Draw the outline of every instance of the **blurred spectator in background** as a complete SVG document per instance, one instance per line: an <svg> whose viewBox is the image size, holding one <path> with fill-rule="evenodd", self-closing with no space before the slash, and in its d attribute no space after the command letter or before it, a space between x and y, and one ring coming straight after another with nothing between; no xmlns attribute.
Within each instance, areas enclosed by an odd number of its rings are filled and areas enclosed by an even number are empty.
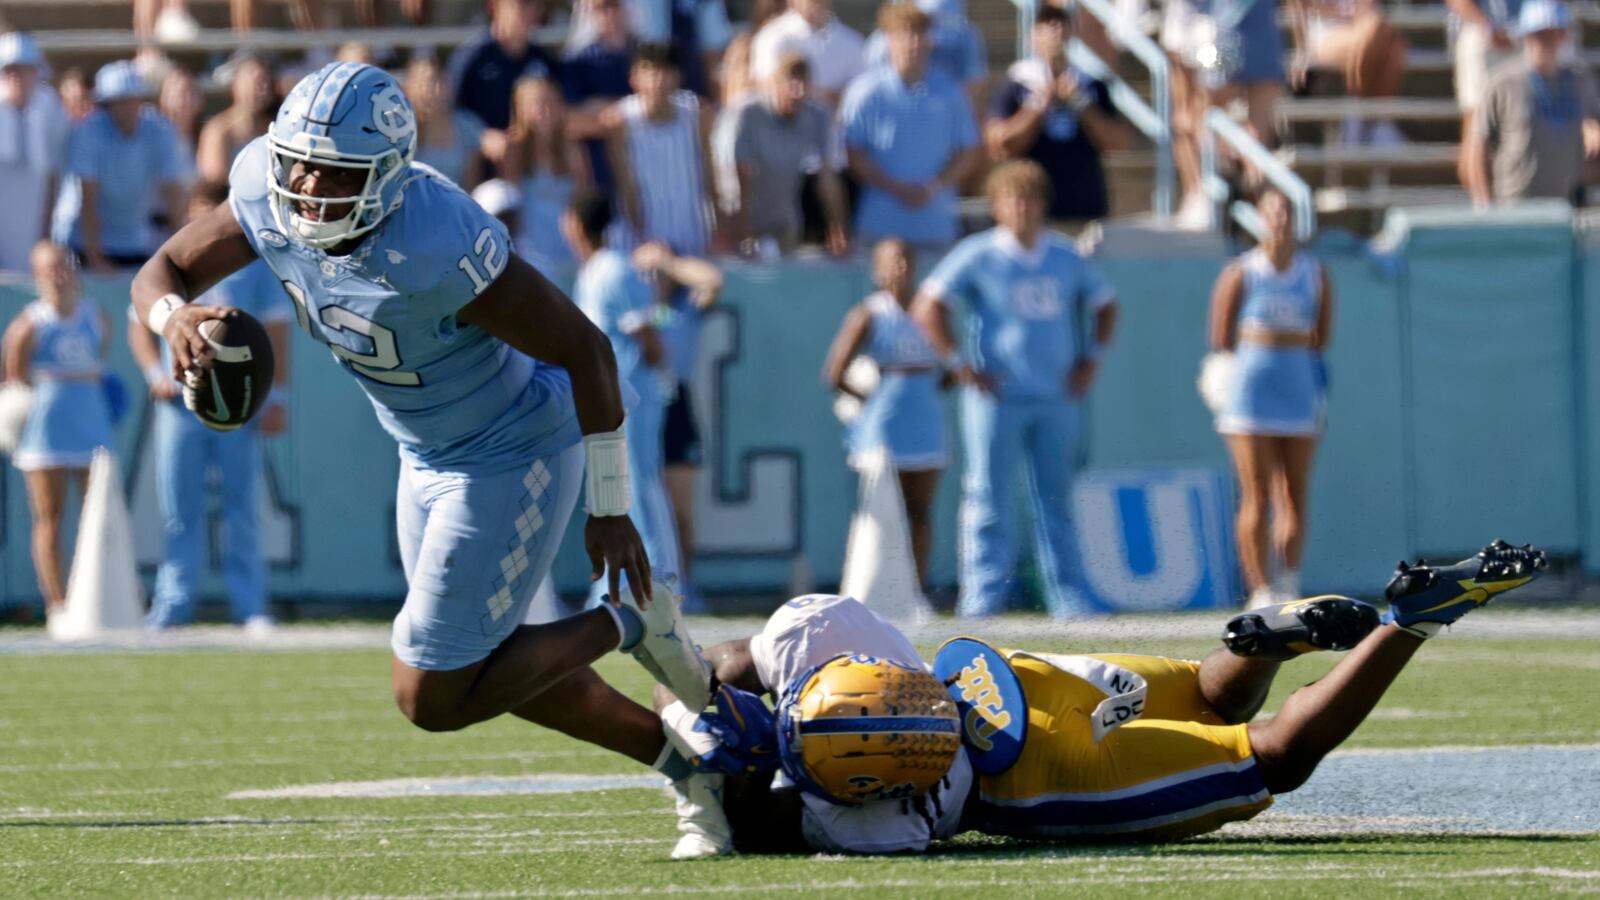
<svg viewBox="0 0 1600 900"><path fill-rule="evenodd" d="M702 458L700 435L691 397L691 386L698 363L698 340L705 311L715 304L723 285L723 274L706 260L675 252L663 242L650 242L635 249L632 259L633 267L654 284L656 302L653 319L666 351L666 362L677 385L671 401L665 412L663 426L663 456L666 486L671 501L682 559L680 578L686 610L704 612L704 602L692 578L694 539L693 511L696 479Z"/></svg>
<svg viewBox="0 0 1600 900"><path fill-rule="evenodd" d="M984 109L988 75L987 53L982 36L966 17L966 0L915 0L916 6L931 16L932 24L927 37L931 45L927 69L941 73L966 88L971 106L975 111ZM869 37L865 50L866 64L871 67L888 65L887 37L881 28Z"/></svg>
<svg viewBox="0 0 1600 900"><path fill-rule="evenodd" d="M1572 198L1581 185L1585 159L1600 156L1600 103L1588 68L1561 58L1573 23L1567 6L1555 0L1525 0L1519 14L1517 33L1523 47L1523 58L1506 62L1494 70L1467 142L1477 167L1469 186L1475 205L1532 198Z"/></svg>
<svg viewBox="0 0 1600 900"><path fill-rule="evenodd" d="M370 44L360 41L349 41L340 45L335 52L334 59L339 62L353 62L377 66L380 62L377 52Z"/></svg>
<svg viewBox="0 0 1600 900"><path fill-rule="evenodd" d="M496 178L481 182L472 192L471 196L484 210L497 219L506 227L508 234L512 235L513 251L522 253L516 237L522 230L522 200L520 191L511 182Z"/></svg>
<svg viewBox="0 0 1600 900"><path fill-rule="evenodd" d="M416 161L430 166L469 192L482 180L484 167L480 146L485 130L483 123L471 112L450 105L443 70L432 57L416 57L407 66L402 87L415 112L417 130Z"/></svg>
<svg viewBox="0 0 1600 900"><path fill-rule="evenodd" d="M45 61L31 37L24 32L0 33L0 196L4 203L4 215L0 217L0 270L27 271L34 245L49 234L49 219L57 193L60 171L70 133L70 122L52 87L40 80Z"/></svg>
<svg viewBox="0 0 1600 900"><path fill-rule="evenodd" d="M209 428L183 406L180 384L172 377L171 352L157 335L131 321L127 332L131 352L144 373L153 405L157 490L164 527L164 549L147 622L151 628L169 628L189 624L194 618L208 523L207 485L217 485L222 519L221 544L212 555L220 558L234 622L258 633L273 626L268 606L266 562L260 532L261 505L259 499L265 466L262 439L282 434L288 422L283 401L288 378L290 303L278 278L258 259L201 294L194 302L236 307L252 315L266 327L274 352L275 369L271 394L257 417L240 429L224 432ZM227 182L203 181L197 186L187 211L190 222L228 201Z"/></svg>
<svg viewBox="0 0 1600 900"><path fill-rule="evenodd" d="M1209 12L1216 32L1213 51L1201 50L1202 80L1208 92L1208 105L1226 108L1235 98L1244 99L1248 111L1247 126L1257 140L1269 149L1277 147L1277 109L1287 83L1282 35L1277 22L1277 0L1212 0Z"/></svg>
<svg viewBox="0 0 1600 900"><path fill-rule="evenodd" d="M58 81L58 89L63 106L71 122L75 124L87 118L93 113L95 108L90 81L86 73L81 68L73 67L65 71Z"/></svg>
<svg viewBox="0 0 1600 900"><path fill-rule="evenodd" d="M518 187L521 200L521 232L512 232L520 255L544 269L574 260L570 243L563 235L560 223L576 193L592 187L587 158L582 147L567 136L567 111L558 85L548 79L530 78L521 80L515 89L513 122L507 135L509 148L502 170L504 177Z"/></svg>
<svg viewBox="0 0 1600 900"><path fill-rule="evenodd" d="M1462 184L1470 189L1480 163L1470 156L1475 117L1482 105L1491 71L1517 56L1513 34L1523 0L1445 0L1449 13L1455 96L1462 118L1461 127L1462 151L1458 159L1458 174Z"/></svg>
<svg viewBox="0 0 1600 900"><path fill-rule="evenodd" d="M562 90L569 107L568 130L571 137L583 140L595 186L603 193L612 193L615 188L604 139L607 130L615 125L615 103L632 93L629 78L637 42L629 29L622 0L583 0L582 10L586 10L593 32L586 43L570 44L561 66Z"/></svg>
<svg viewBox="0 0 1600 900"><path fill-rule="evenodd" d="M183 174L180 179L186 188L193 185L198 177L197 149L204 103L196 78L193 74L182 68L174 68L162 79L158 102L158 110L173 127L182 161Z"/></svg>
<svg viewBox="0 0 1600 900"><path fill-rule="evenodd" d="M638 398L622 423L627 437L631 515L645 547L653 577L669 579L681 570L679 549L672 512L663 481L663 415L673 390L672 375L665 363L665 349L653 322L654 300L650 286L635 269L627 255L604 245L604 237L613 215L613 201L603 195L587 192L574 196L558 222L580 267L572 293L573 300L609 340L616 359L618 377L632 386ZM591 593L597 595L605 591L605 584L597 580Z"/></svg>
<svg viewBox="0 0 1600 900"><path fill-rule="evenodd" d="M1105 85L1066 63L1065 47L1072 34L1070 16L1060 8L1048 6L1039 9L1031 30L1033 58L1016 62L994 96L984 134L991 156L998 160L1029 158L1042 165L1054 186L1047 218L1075 235L1085 223L1109 214L1109 196L1100 154L1125 147L1128 139L1127 127L1115 110Z"/></svg>
<svg viewBox="0 0 1600 900"><path fill-rule="evenodd" d="M911 4L895 4L881 8L878 22L888 41L889 66L869 70L849 86L840 113L851 172L864 187L856 217L856 233L865 242L896 235L922 248L949 244L957 238L957 189L982 161L977 129L964 89L945 75L927 69L931 17Z"/></svg>
<svg viewBox="0 0 1600 900"><path fill-rule="evenodd" d="M1210 344L1213 351L1233 354L1233 370L1215 423L1232 457L1240 489L1236 534L1251 609L1300 598L1299 571L1303 551L1310 466L1323 425L1325 377L1320 357L1329 342L1333 311L1332 287L1326 271L1316 259L1299 249L1294 234L1291 202L1277 188L1267 188L1256 204L1266 230L1258 247L1235 260L1220 275L1214 287L1210 317ZM1276 578L1270 577L1270 547L1283 565Z"/></svg>
<svg viewBox="0 0 1600 900"><path fill-rule="evenodd" d="M150 92L130 61L109 63L96 74L94 96L99 109L72 130L67 156L67 175L53 225L54 240L71 248L93 271L102 273L142 265L161 241L151 222L159 205L171 222L180 221L185 207L182 184L183 158L172 125L147 102Z"/></svg>
<svg viewBox="0 0 1600 900"><path fill-rule="evenodd" d="M457 49L450 62L450 82L455 86L455 105L476 115L488 128L502 130L510 124L512 94L516 82L523 77L556 77L556 66L543 50L531 42L531 31L537 22L537 4L528 0L493 0L489 6L490 21L487 31L476 40Z"/></svg>
<svg viewBox="0 0 1600 900"><path fill-rule="evenodd" d="M832 12L831 0L788 0L788 11L771 19L755 35L750 50L750 75L755 82L764 82L775 73L780 59L789 52L802 52L810 63L812 87L818 98L832 108L837 108L849 83L865 70L865 41L860 33L841 22Z"/></svg>
<svg viewBox="0 0 1600 900"><path fill-rule="evenodd" d="M938 355L909 312L915 290L916 263L914 251L904 242L893 238L880 241L872 251L872 278L879 289L848 312L830 348L824 371L825 382L833 389L853 396L864 404L848 429L846 442L852 466L861 470L869 453L881 449L898 475L919 582L925 583L931 550L932 509L941 472L948 460ZM860 355L874 361L881 377L869 396L862 396L849 385L845 375L852 361Z"/></svg>
<svg viewBox="0 0 1600 900"><path fill-rule="evenodd" d="M202 180L226 183L235 155L250 141L265 133L272 121L278 103L271 66L262 56L242 52L233 61L231 84L231 105L211 118L200 131L196 156L197 170Z"/></svg>
<svg viewBox="0 0 1600 900"><path fill-rule="evenodd" d="M1341 73L1348 94L1368 99L1399 96L1406 69L1407 42L1388 24L1379 0L1289 0L1293 36L1296 48L1296 64L1290 72L1293 86L1304 87L1309 66L1331 67ZM1405 140L1392 120L1350 117L1343 124L1341 143L1348 145L1398 146Z"/></svg>
<svg viewBox="0 0 1600 900"><path fill-rule="evenodd" d="M682 87L704 98L715 99L717 92L711 78L716 72L720 55L733 36L724 0L626 0L627 19L632 32L641 43L669 43L678 55ZM586 38L587 24L580 21L577 31Z"/></svg>
<svg viewBox="0 0 1600 900"><path fill-rule="evenodd" d="M695 94L679 89L679 73L675 50L666 44L641 44L636 52L630 80L636 92L620 103L620 120L610 135L612 168L621 191L621 202L636 242L659 241L678 253L698 256L708 253L716 229L706 142L711 120Z"/></svg>
<svg viewBox="0 0 1600 900"><path fill-rule="evenodd" d="M961 404L966 468L959 544L962 548L959 614L988 616L1004 610L1016 583L1016 482L1020 471L1026 469L1035 531L1035 552L1046 589L1046 607L1056 617L1088 614L1081 592L1081 570L1073 524L1072 481L1082 462L1082 405L1098 374L1099 360L1112 340L1117 315L1114 290L1094 265L1080 257L1069 239L1043 229L1051 182L1040 166L1030 160L1016 160L999 165L989 176L988 190L996 228L966 238L939 263L920 288L913 314L942 358L959 359L952 376L963 386ZM959 356L946 309L958 303L965 308L967 347Z"/></svg>
<svg viewBox="0 0 1600 900"><path fill-rule="evenodd" d="M199 35L199 26L189 9L188 0L134 0L134 32L144 41L152 40L164 44L178 44L192 41ZM259 21L261 0L229 0L232 29L240 33L252 31ZM321 27L313 0L288 0L291 21L298 30L309 31ZM355 0L354 5L359 25L364 28L382 27L384 23L383 6L380 0ZM401 12L412 25L427 25L431 19L431 0L400 0Z"/></svg>
<svg viewBox="0 0 1600 900"><path fill-rule="evenodd" d="M717 111L709 137L715 194L719 212L730 222L740 209L739 177L734 157L735 132L745 104L760 100L760 88L750 75L749 55L752 37L748 30L736 35L725 51L721 64L719 84L722 93L720 107Z"/></svg>
<svg viewBox="0 0 1600 900"><path fill-rule="evenodd" d="M69 477L83 491L94 448L112 443L111 415L102 381L110 333L105 314L96 304L81 302L73 261L63 248L42 240L31 251L32 276L40 298L26 305L4 332L3 349L6 382L32 385L32 405L12 462L24 475L32 518L32 559L48 615L61 611L64 602L66 565L60 554Z"/></svg>
<svg viewBox="0 0 1600 900"><path fill-rule="evenodd" d="M795 52L785 57L759 97L738 107L732 137L734 161L739 183L739 203L732 230L744 255L756 255L761 241L770 241L782 252L788 253L800 244L802 220L800 191L806 174L817 174L827 213L828 250L838 255L848 250L847 203L843 184L830 156L832 125L828 111L808 99L809 64L804 56Z"/></svg>

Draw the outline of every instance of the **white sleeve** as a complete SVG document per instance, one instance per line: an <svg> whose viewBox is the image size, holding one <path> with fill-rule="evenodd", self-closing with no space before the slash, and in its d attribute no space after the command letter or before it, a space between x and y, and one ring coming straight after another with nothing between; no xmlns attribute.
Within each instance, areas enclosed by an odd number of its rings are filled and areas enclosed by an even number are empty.
<svg viewBox="0 0 1600 900"><path fill-rule="evenodd" d="M953 837L957 832L964 804L972 785L973 771L963 751L946 778L927 794L914 800L886 800L872 801L856 806L836 805L811 795L803 795L802 832L811 848L822 852L876 854L925 851L931 841Z"/></svg>
<svg viewBox="0 0 1600 900"><path fill-rule="evenodd" d="M896 660L914 665L926 665L912 644L899 630L853 598L834 595L812 594L794 598L774 612L761 632L751 638L750 649L758 677L767 690L779 695L794 678L809 669L841 654L861 654Z"/></svg>

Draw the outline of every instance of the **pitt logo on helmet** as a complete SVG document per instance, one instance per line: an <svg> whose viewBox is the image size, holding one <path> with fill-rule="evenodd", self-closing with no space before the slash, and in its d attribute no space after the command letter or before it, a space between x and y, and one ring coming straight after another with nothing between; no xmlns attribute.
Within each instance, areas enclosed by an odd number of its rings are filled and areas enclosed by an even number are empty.
<svg viewBox="0 0 1600 900"><path fill-rule="evenodd" d="M985 774L999 774L1009 769L1020 756L1027 733L1028 707L1020 680L1002 652L981 641L970 638L955 638L943 645L935 655L933 674L946 686L958 709L963 726L962 737L974 768Z"/></svg>
<svg viewBox="0 0 1600 900"><path fill-rule="evenodd" d="M870 800L920 797L948 773L960 751L960 725L955 706L938 679L921 668L900 661L842 654L810 669L793 680L780 698L778 714L780 764L800 788L835 803L856 804Z"/></svg>

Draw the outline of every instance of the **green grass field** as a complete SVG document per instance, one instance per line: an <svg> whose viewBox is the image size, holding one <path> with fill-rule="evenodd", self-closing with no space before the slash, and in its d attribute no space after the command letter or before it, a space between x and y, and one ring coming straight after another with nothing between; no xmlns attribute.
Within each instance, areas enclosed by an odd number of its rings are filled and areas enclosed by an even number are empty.
<svg viewBox="0 0 1600 900"><path fill-rule="evenodd" d="M1348 763L1377 759L1360 788L1372 797L1354 812L1295 809L1286 800L1252 823L1184 843L1157 847L1048 847L965 837L926 858L748 857L676 864L666 859L676 833L667 796L651 788L515 795L230 799L230 794L300 785L406 778L497 778L543 774L640 775L634 763L508 718L449 735L424 734L404 721L389 701L387 652L381 649L0 654L0 896L258 896L485 897L686 894L956 897L994 889L1008 896L1324 896L1405 892L1517 897L1600 892L1600 811L1592 807L1600 774L1600 641L1590 615L1585 638L1501 639L1490 630L1433 641L1348 746L1354 748L1573 746L1555 767L1533 768L1525 751L1462 752L1470 767L1428 766L1429 754L1348 754ZM1057 636L1029 642L1028 649L1202 654L1206 641L1139 638L1131 631L1085 644ZM1508 779L1526 800L1462 818L1425 814L1408 795L1433 803L1469 803L1495 778ZM601 673L635 697L647 696L647 677L629 660L603 660ZM1269 708L1294 686L1313 679L1333 660L1308 659L1287 667ZM1217 623L1205 618L1194 629L1203 636Z"/></svg>

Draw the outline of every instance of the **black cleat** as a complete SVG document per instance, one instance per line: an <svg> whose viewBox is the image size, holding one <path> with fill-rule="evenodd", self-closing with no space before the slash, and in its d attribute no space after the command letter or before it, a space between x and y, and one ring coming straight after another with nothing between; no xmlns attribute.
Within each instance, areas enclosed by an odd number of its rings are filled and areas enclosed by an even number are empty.
<svg viewBox="0 0 1600 900"><path fill-rule="evenodd" d="M1384 593L1390 609L1383 619L1420 637L1431 637L1472 610L1489 603L1499 595L1533 581L1549 566L1545 552L1528 545L1519 548L1497 540L1474 556L1450 566L1434 567L1420 559L1415 565L1400 562Z"/></svg>
<svg viewBox="0 0 1600 900"><path fill-rule="evenodd" d="M1291 659L1304 653L1322 650L1344 651L1352 648L1379 625L1379 611L1373 606L1360 600L1337 595L1324 595L1242 613L1229 620L1222 634L1223 645L1235 655L1281 661Z"/></svg>

